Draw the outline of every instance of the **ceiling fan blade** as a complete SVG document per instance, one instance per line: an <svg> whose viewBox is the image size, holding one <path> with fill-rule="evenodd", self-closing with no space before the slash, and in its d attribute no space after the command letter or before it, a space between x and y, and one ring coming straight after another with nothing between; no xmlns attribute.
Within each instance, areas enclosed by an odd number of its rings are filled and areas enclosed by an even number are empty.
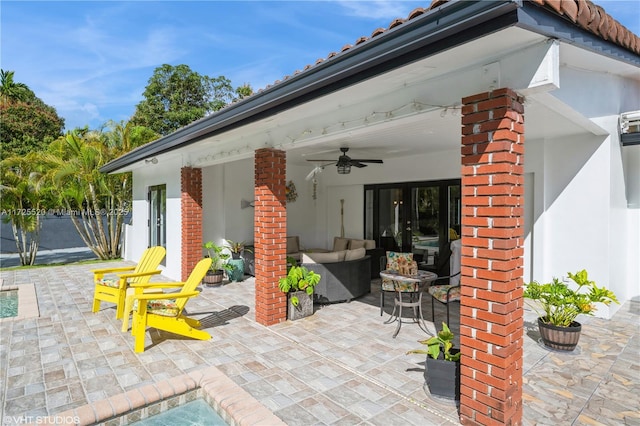
<svg viewBox="0 0 640 426"><path fill-rule="evenodd" d="M316 170L319 166L322 169L327 166L331 165L335 165L339 168L339 172L344 168L351 167L362 168L368 165L363 163L369 163L382 164L384 160L378 159L353 159L347 155L349 148L343 147L339 149L342 153L337 160L306 159L309 161L319 163L329 163L320 165L316 164L316 168L307 176L307 180L313 178L319 172Z"/></svg>
<svg viewBox="0 0 640 426"><path fill-rule="evenodd" d="M377 159L351 159L352 162L369 163L373 163L382 164L383 162L383 160Z"/></svg>

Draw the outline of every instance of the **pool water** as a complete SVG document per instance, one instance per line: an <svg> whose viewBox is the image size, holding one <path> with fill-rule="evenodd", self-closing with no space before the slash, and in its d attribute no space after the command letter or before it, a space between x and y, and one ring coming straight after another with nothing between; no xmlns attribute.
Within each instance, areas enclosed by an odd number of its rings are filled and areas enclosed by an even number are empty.
<svg viewBox="0 0 640 426"><path fill-rule="evenodd" d="M132 425L141 426L173 426L177 425L184 426L228 426L224 419L203 399L197 399L180 406L170 409L164 412L130 424Z"/></svg>
<svg viewBox="0 0 640 426"><path fill-rule="evenodd" d="M0 291L0 318L4 318L13 317L17 316L18 310L18 290L11 290L9 291Z"/></svg>

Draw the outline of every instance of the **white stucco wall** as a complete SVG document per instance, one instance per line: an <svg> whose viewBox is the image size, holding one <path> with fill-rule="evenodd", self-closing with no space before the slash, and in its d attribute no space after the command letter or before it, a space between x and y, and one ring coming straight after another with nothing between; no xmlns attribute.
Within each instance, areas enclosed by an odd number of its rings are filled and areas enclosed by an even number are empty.
<svg viewBox="0 0 640 426"><path fill-rule="evenodd" d="M133 204L132 229L128 236L127 260L137 261L148 246L149 238L149 229L148 225L149 213L149 204L147 198L149 186L166 185L167 194L166 231L167 251L165 259L161 267L164 275L173 279L180 279L181 269L181 218L180 200L181 196L180 179L181 162L177 160L161 160L158 164L146 166L133 172Z"/></svg>
<svg viewBox="0 0 640 426"><path fill-rule="evenodd" d="M230 206L226 206L224 200L224 186L225 182L224 171L224 165L215 165L217 166L206 167L202 169L203 189L203 242L212 241L219 245L223 245L225 236L224 229L226 216L226 213Z"/></svg>
<svg viewBox="0 0 640 426"><path fill-rule="evenodd" d="M534 174L533 239L533 279L546 282L553 277L567 277L567 272L587 269L592 280L613 290L621 301L638 296L638 287L631 277L637 276L637 256L639 243L637 212L627 208L624 177L620 164L620 145L616 135L604 137L585 134L577 136L526 142L526 152L525 171ZM608 307L600 306L597 315L607 318L620 308L618 304ZM617 116L599 120L599 125L609 128L617 122Z"/></svg>
<svg viewBox="0 0 640 426"><path fill-rule="evenodd" d="M629 177L640 167L640 155L635 157L620 146L618 120L620 112L635 110L640 106L640 86L638 82L608 73L599 73L563 66L560 71L560 87L551 94L570 110L588 119L600 128L601 137L589 132L579 135L538 140L525 139L525 172L533 174L533 228L530 236L533 240L532 259L532 278L541 281L550 280L553 276L565 277L567 272L585 268L593 280L613 290L621 301L640 297L640 291L636 278L640 270L640 225L638 209L633 207L634 194L640 184ZM608 307L599 306L597 316L608 317L620 308L619 304Z"/></svg>

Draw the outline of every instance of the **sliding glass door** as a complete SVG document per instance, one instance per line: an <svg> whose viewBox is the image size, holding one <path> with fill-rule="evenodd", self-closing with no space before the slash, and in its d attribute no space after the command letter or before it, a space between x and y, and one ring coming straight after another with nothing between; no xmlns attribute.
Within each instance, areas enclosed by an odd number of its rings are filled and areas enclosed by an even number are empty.
<svg viewBox="0 0 640 426"><path fill-rule="evenodd" d="M365 186L365 238L376 240L377 246L391 251L412 252L416 260L424 267L439 272L448 270L448 260L450 253L449 244L451 240L456 239L460 232L460 180L455 180L416 182L393 184L369 185Z"/></svg>

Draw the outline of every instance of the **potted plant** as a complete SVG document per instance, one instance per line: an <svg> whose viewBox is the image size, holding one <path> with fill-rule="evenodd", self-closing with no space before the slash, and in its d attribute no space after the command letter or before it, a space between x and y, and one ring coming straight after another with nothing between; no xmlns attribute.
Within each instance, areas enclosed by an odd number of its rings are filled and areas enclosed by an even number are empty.
<svg viewBox="0 0 640 426"><path fill-rule="evenodd" d="M203 281L208 285L216 285L222 282L224 271L230 271L232 266L227 263L230 255L224 251L224 247L216 244L212 241L208 241L203 244L203 246L207 252L206 257L212 258L212 263L208 272Z"/></svg>
<svg viewBox="0 0 640 426"><path fill-rule="evenodd" d="M244 241L239 242L235 242L231 240L227 239L225 244L226 248L230 251L233 259L240 259L244 252L252 252L251 248L246 247L246 245Z"/></svg>
<svg viewBox="0 0 640 426"><path fill-rule="evenodd" d="M460 393L460 354L459 349L453 348L453 344L454 334L451 332L446 323L443 322L441 331L435 336L418 342L428 347L425 349L418 349L407 352L407 354L427 354L424 375L426 387L428 387L430 394L450 399L458 400Z"/></svg>
<svg viewBox="0 0 640 426"><path fill-rule="evenodd" d="M287 293L288 301L288 319L293 320L299 319L313 314L313 295L315 286L319 283L321 276L313 271L309 271L306 267L293 265L289 270L287 275L279 279L279 289L283 292Z"/></svg>
<svg viewBox="0 0 640 426"><path fill-rule="evenodd" d="M575 349L581 333L581 324L574 319L580 314L593 315L597 308L595 303L601 303L608 305L613 302L619 303L614 293L610 290L603 287L598 287L595 282L588 279L587 271L583 269L573 274L569 272L568 277L577 285L575 289L556 278L552 278L552 282L541 284L535 281L525 285L524 297L537 302L530 305L539 316L538 321L538 326L544 345L550 348L567 351Z"/></svg>
<svg viewBox="0 0 640 426"><path fill-rule="evenodd" d="M245 252L252 252L252 250L246 246L244 241L239 242L235 242L231 240L227 239L225 242L225 246L231 254L231 259L227 263L231 266L231 270L229 273L229 277L231 281L242 281L244 276L245 264L243 256Z"/></svg>

